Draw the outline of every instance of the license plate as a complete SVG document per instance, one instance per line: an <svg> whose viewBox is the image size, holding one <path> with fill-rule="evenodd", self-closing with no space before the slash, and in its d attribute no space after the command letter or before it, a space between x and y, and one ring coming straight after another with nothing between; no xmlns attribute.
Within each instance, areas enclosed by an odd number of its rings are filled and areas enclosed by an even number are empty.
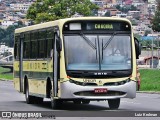
<svg viewBox="0 0 160 120"><path fill-rule="evenodd" d="M94 88L94 93L107 93L107 89L105 88L96 88L95 90Z"/></svg>

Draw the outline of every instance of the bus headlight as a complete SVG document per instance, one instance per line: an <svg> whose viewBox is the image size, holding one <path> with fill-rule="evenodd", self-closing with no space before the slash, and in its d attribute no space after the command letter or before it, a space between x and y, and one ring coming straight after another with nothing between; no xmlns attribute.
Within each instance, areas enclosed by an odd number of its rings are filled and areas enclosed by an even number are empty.
<svg viewBox="0 0 160 120"><path fill-rule="evenodd" d="M114 86L123 85L131 81L129 77L128 79L121 81L117 82L113 82L105 83L104 86Z"/></svg>

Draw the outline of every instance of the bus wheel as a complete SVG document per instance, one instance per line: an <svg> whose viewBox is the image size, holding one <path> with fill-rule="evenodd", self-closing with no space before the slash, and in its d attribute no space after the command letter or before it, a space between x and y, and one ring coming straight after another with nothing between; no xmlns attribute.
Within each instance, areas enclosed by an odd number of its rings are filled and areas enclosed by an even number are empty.
<svg viewBox="0 0 160 120"><path fill-rule="evenodd" d="M118 109L120 104L120 99L119 98L117 99L112 99L108 100L109 108L112 109Z"/></svg>
<svg viewBox="0 0 160 120"><path fill-rule="evenodd" d="M81 104L81 100L73 100L73 103L76 104Z"/></svg>
<svg viewBox="0 0 160 120"><path fill-rule="evenodd" d="M89 104L90 102L90 100L82 100L82 104Z"/></svg>
<svg viewBox="0 0 160 120"><path fill-rule="evenodd" d="M58 99L51 98L51 105L52 109L56 109L59 108L62 103L62 101Z"/></svg>
<svg viewBox="0 0 160 120"><path fill-rule="evenodd" d="M35 97L35 102L36 104L40 104L43 103L43 98L37 97Z"/></svg>
<svg viewBox="0 0 160 120"><path fill-rule="evenodd" d="M26 92L25 96L27 104L33 104L35 100L35 97L34 96L30 96L29 93L29 89L27 84L26 88Z"/></svg>

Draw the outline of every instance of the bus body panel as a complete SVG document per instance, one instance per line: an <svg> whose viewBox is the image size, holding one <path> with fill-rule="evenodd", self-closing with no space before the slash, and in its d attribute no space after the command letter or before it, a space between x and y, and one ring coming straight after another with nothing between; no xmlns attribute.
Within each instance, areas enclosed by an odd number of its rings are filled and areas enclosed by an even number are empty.
<svg viewBox="0 0 160 120"><path fill-rule="evenodd" d="M20 85L19 78L15 78L14 76L14 87L16 90L20 92Z"/></svg>
<svg viewBox="0 0 160 120"><path fill-rule="evenodd" d="M35 79L37 80L32 79L28 79L29 85L29 90L31 95L34 94L41 95L45 96L46 94L46 80L39 80Z"/></svg>

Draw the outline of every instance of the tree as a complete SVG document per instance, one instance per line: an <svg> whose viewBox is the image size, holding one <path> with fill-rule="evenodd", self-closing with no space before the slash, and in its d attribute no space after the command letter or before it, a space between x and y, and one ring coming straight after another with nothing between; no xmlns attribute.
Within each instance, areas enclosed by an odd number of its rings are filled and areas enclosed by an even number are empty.
<svg viewBox="0 0 160 120"><path fill-rule="evenodd" d="M89 0L37 0L36 2L32 4L27 12L27 19L31 19L32 20L36 23L46 22L48 21L55 20L63 18L67 18L72 16L78 13L79 14L85 16L89 16L93 14L92 10L93 11L94 11L99 8Z"/></svg>
<svg viewBox="0 0 160 120"><path fill-rule="evenodd" d="M151 34L151 30L145 30L144 36L148 36L146 35Z"/></svg>
<svg viewBox="0 0 160 120"><path fill-rule="evenodd" d="M155 15L152 21L151 20L152 24L152 29L155 31L160 32L160 1L159 0L155 1L157 2L157 9L155 13Z"/></svg>
<svg viewBox="0 0 160 120"><path fill-rule="evenodd" d="M6 45L11 46L13 46L14 36L14 32L16 28L16 26L12 25L10 25L6 30L7 32L7 36L6 34L5 41Z"/></svg>
<svg viewBox="0 0 160 120"><path fill-rule="evenodd" d="M133 5L131 5L130 10L132 11L136 11L137 9L138 8Z"/></svg>
<svg viewBox="0 0 160 120"><path fill-rule="evenodd" d="M22 22L20 21L16 21L18 22L13 25L10 25L10 26L6 28L8 29L4 29L0 28L0 43L3 43L1 42L5 43L5 45L12 47L13 47L14 39L14 32L16 28L19 28L24 26Z"/></svg>
<svg viewBox="0 0 160 120"><path fill-rule="evenodd" d="M117 8L115 9L119 9L117 10L121 11L121 6L119 5L114 6Z"/></svg>
<svg viewBox="0 0 160 120"><path fill-rule="evenodd" d="M125 5L122 7L119 5L114 6L117 7L115 8L124 13L127 13L130 9L132 11L136 11L137 9L138 8L133 5L129 6L131 7Z"/></svg>
<svg viewBox="0 0 160 120"><path fill-rule="evenodd" d="M110 11L107 11L104 16L110 17L111 16Z"/></svg>
<svg viewBox="0 0 160 120"><path fill-rule="evenodd" d="M4 38L6 33L6 31L0 27L0 40Z"/></svg>

